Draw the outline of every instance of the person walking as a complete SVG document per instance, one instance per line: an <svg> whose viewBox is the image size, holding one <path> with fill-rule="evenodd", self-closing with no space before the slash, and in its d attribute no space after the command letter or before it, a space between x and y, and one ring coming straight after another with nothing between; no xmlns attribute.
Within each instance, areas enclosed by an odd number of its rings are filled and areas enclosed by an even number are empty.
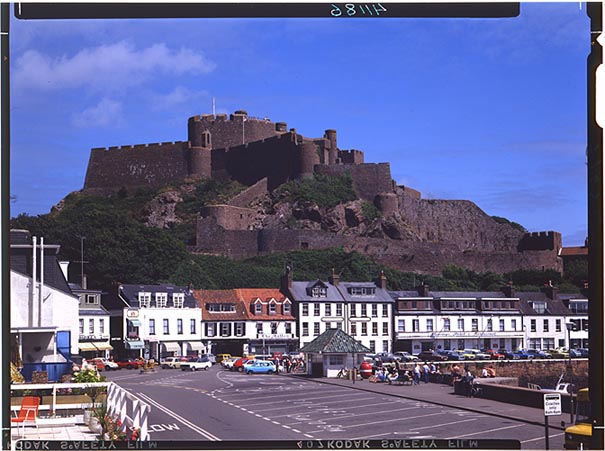
<svg viewBox="0 0 605 451"><path fill-rule="evenodd" d="M420 385L421 373L420 365L417 363L416 363L413 370L413 385Z"/></svg>

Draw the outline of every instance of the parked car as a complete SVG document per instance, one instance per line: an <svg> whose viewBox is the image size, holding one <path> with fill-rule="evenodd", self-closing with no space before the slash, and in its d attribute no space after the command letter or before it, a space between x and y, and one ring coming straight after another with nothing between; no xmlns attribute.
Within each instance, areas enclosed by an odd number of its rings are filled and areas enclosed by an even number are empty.
<svg viewBox="0 0 605 451"><path fill-rule="evenodd" d="M109 360L104 357L97 357L102 360L106 370L110 371L111 370L119 370L120 368L117 363L112 360Z"/></svg>
<svg viewBox="0 0 605 451"><path fill-rule="evenodd" d="M467 351L469 351L475 355L475 360L489 360L491 359L491 355L480 350L476 349L470 349Z"/></svg>
<svg viewBox="0 0 605 451"><path fill-rule="evenodd" d="M506 359L508 359L517 360L521 358L519 354L517 354L517 351L512 351L507 350L503 351L504 354Z"/></svg>
<svg viewBox="0 0 605 451"><path fill-rule="evenodd" d="M395 355L391 353L387 352L380 352L376 354L375 355L374 359L376 360L380 359L382 362L389 363L395 361L396 359Z"/></svg>
<svg viewBox="0 0 605 451"><path fill-rule="evenodd" d="M435 351L423 351L417 355L418 360L429 361L444 361L448 358L440 354Z"/></svg>
<svg viewBox="0 0 605 451"><path fill-rule="evenodd" d="M552 358L552 355L542 350L529 349L526 351L529 356L530 359L543 359Z"/></svg>
<svg viewBox="0 0 605 451"><path fill-rule="evenodd" d="M101 358L92 358L87 361L89 365L94 365L98 371L104 371L106 368L105 364Z"/></svg>
<svg viewBox="0 0 605 451"><path fill-rule="evenodd" d="M119 369L138 369L142 367L144 363L145 362L141 359L124 359L116 362L117 366L118 364Z"/></svg>
<svg viewBox="0 0 605 451"><path fill-rule="evenodd" d="M268 374L272 374L276 372L276 367L274 363L270 361L264 360L255 360L250 361L243 366L245 374L260 374L264 373Z"/></svg>
<svg viewBox="0 0 605 451"><path fill-rule="evenodd" d="M583 357L582 356L582 354L580 350L578 349L570 349L569 352L570 357L575 358Z"/></svg>
<svg viewBox="0 0 605 451"><path fill-rule="evenodd" d="M448 361L458 361L465 360L465 356L456 350L445 350L447 351L442 351L441 354L445 356Z"/></svg>
<svg viewBox="0 0 605 451"><path fill-rule="evenodd" d="M419 358L407 352L404 351L394 352L393 354L395 358L396 359L400 361L410 362L413 361L417 361L418 359Z"/></svg>
<svg viewBox="0 0 605 451"><path fill-rule="evenodd" d="M223 368L231 370L233 367L233 365L235 362L236 361L242 357L235 356L236 357L231 356L233 357L230 357L221 361L221 366L222 364Z"/></svg>
<svg viewBox="0 0 605 451"><path fill-rule="evenodd" d="M589 357L589 349L587 348L579 348L576 350L580 352L580 357L587 358Z"/></svg>
<svg viewBox="0 0 605 451"><path fill-rule="evenodd" d="M250 358L251 357L241 357L234 362L232 368L230 369L241 372L245 369L243 367L246 362L255 360L254 357Z"/></svg>
<svg viewBox="0 0 605 451"><path fill-rule="evenodd" d="M200 358L190 360L187 362L181 362L180 367L182 371L188 371L207 370L212 367L212 363L208 357L198 357Z"/></svg>
<svg viewBox="0 0 605 451"><path fill-rule="evenodd" d="M465 350L460 351L461 354L464 358L464 360L475 360L476 358L476 354L472 351L474 350L467 349L463 349Z"/></svg>
<svg viewBox="0 0 605 451"><path fill-rule="evenodd" d="M524 350L517 350L512 353L517 356L518 356L518 359L531 359L530 354L529 354Z"/></svg>
<svg viewBox="0 0 605 451"><path fill-rule="evenodd" d="M217 354L215 358L216 363L223 363L221 362L233 356L230 355L232 354Z"/></svg>
<svg viewBox="0 0 605 451"><path fill-rule="evenodd" d="M485 350L484 352L490 355L490 359L493 360L501 360L505 358L505 355L502 353L496 350Z"/></svg>
<svg viewBox="0 0 605 451"><path fill-rule="evenodd" d="M164 359L163 358L160 362L161 367L165 369L178 369L181 367L181 363L183 362L187 362L189 359L186 357L180 356L176 356L178 357L168 357Z"/></svg>
<svg viewBox="0 0 605 451"><path fill-rule="evenodd" d="M565 348L556 348L547 352L551 355L551 358L558 359L565 359L569 358L569 351Z"/></svg>

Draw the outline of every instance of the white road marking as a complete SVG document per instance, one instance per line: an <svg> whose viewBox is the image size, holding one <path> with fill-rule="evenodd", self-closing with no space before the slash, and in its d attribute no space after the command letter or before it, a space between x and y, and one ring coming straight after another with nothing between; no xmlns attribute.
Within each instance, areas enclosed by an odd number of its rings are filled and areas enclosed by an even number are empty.
<svg viewBox="0 0 605 451"><path fill-rule="evenodd" d="M534 441L544 440L545 438L546 437L542 436L532 439L531 439L520 441L520 443L526 443ZM564 436L564 432L560 432L560 433L549 435L549 438L559 437L560 436Z"/></svg>
<svg viewBox="0 0 605 451"><path fill-rule="evenodd" d="M425 429L430 429L443 426L455 424L472 421L476 421L478 419L476 418L472 418L470 419L462 420L446 423L444 423L433 425L423 427L413 428L408 429L411 431L415 431Z"/></svg>
<svg viewBox="0 0 605 451"><path fill-rule="evenodd" d="M510 426L502 427L497 428L488 430L484 430L472 433L456 436L450 438L452 439L456 439L465 437L470 436L483 434L491 432L501 431L501 430L514 428L524 426L527 424L517 424L519 425L514 425Z"/></svg>

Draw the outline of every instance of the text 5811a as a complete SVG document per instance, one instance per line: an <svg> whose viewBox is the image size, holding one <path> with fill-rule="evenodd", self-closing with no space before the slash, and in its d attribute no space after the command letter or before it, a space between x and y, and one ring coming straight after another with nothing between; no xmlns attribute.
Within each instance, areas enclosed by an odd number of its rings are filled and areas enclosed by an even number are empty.
<svg viewBox="0 0 605 451"><path fill-rule="evenodd" d="M383 13L387 13L387 9L379 3L367 4L358 4L349 3L341 5L332 4L333 9L330 12L333 17L338 17L367 16L379 16Z"/></svg>

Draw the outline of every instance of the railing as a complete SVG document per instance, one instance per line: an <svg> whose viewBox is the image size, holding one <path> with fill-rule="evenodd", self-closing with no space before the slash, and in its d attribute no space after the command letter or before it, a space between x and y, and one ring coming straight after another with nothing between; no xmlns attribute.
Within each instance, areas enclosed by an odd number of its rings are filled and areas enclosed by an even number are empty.
<svg viewBox="0 0 605 451"><path fill-rule="evenodd" d="M51 395L50 404L41 404L39 409L43 411L49 411L54 415L58 409L80 409L85 410L93 407L92 402L78 402L69 404L57 403L57 398L63 396L62 391L69 389L79 389L83 391L89 388L102 387L107 387L107 410L109 414L118 417L121 421L125 428L132 427L140 430L139 438L144 441L149 440L148 419L150 410L150 406L142 401L138 398L117 385L113 382L98 382L96 383L66 383L44 384L12 384L10 388L13 392L39 390L51 390ZM20 405L10 406L13 411L19 410Z"/></svg>
<svg viewBox="0 0 605 451"><path fill-rule="evenodd" d="M32 381L32 376L34 371L46 371L48 376L48 381L60 381L62 376L71 372L72 368L72 362L38 362L36 363L23 363L23 367L20 371L26 381Z"/></svg>

